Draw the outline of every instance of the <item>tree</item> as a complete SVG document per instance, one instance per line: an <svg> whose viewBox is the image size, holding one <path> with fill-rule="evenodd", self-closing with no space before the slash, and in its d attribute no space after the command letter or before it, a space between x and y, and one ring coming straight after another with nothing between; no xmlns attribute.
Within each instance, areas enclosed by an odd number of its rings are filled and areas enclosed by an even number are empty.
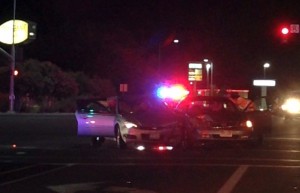
<svg viewBox="0 0 300 193"><path fill-rule="evenodd" d="M34 101L39 104L41 104L40 106L45 109L48 109L53 107L54 102L67 98L71 97L76 98L78 91L78 86L76 82L70 74L64 72L56 65L50 62L41 62L37 60L29 60L22 64L19 68L19 75L16 79L15 89L16 91L16 96L22 101Z"/></svg>
<svg viewBox="0 0 300 193"><path fill-rule="evenodd" d="M72 73L72 76L76 81L78 85L79 90L78 95L78 97L107 97L116 95L116 92L115 87L112 82L112 81L108 79L104 79L96 75L91 78L84 73L82 72L74 72L76 73Z"/></svg>

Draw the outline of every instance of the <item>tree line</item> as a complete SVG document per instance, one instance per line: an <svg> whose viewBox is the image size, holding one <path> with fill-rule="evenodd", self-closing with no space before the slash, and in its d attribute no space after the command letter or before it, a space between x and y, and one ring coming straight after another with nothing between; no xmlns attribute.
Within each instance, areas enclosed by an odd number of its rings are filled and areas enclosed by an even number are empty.
<svg viewBox="0 0 300 193"><path fill-rule="evenodd" d="M76 108L76 99L84 97L88 98L97 97L106 97L116 95L117 91L115 86L111 80L102 78L96 75L89 76L83 72L68 72L64 71L54 63L47 61L41 61L34 59L29 59L17 67L18 75L14 77L15 83L14 85L15 101L14 111L19 112L74 112ZM4 92L2 91L0 103L1 111L4 112L8 111L8 107L9 101L8 92Z"/></svg>

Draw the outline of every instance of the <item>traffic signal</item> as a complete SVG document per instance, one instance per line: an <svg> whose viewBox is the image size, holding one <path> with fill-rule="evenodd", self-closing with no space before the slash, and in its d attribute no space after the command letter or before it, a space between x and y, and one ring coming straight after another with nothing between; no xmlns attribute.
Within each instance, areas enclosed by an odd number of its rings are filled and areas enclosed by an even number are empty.
<svg viewBox="0 0 300 193"><path fill-rule="evenodd" d="M290 31L289 32L289 28L285 27L282 27L281 30L281 34L284 35L288 35Z"/></svg>
<svg viewBox="0 0 300 193"><path fill-rule="evenodd" d="M277 33L283 43L287 43L289 40L289 43L292 39L296 38L297 34L299 34L299 24L282 24L284 25L280 25Z"/></svg>
<svg viewBox="0 0 300 193"><path fill-rule="evenodd" d="M14 76L18 76L19 73L18 70L14 70Z"/></svg>
<svg viewBox="0 0 300 193"><path fill-rule="evenodd" d="M282 43L287 43L288 40L290 35L290 30L289 26L281 26L279 29L279 36L281 40Z"/></svg>

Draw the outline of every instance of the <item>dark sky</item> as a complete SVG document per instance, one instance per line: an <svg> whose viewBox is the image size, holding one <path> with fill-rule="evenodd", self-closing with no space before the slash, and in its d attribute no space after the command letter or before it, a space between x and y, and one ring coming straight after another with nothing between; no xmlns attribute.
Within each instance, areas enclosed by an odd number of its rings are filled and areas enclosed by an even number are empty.
<svg viewBox="0 0 300 193"><path fill-rule="evenodd" d="M263 72L263 64L267 62L271 63L271 68L266 70L268 78L276 79L279 86L293 86L300 81L299 71L300 59L300 45L299 34L293 34L287 43L282 42L278 32L278 27L283 24L299 23L300 11L300 1L284 0L279 1L271 0L212 0L208 1L198 0L17 0L17 7L16 18L36 22L38 26L37 39L30 43L22 46L24 50L24 58L36 58L40 60L48 60L54 62L62 68L68 70L89 70L91 63L96 63L103 58L103 63L110 62L111 58L101 57L108 54L104 47L110 47L102 42L103 34L114 33L119 34L122 39L130 38L130 45L133 38L135 43L144 48L153 46L158 41L163 42L170 34L179 39L181 44L176 52L179 64L170 67L174 69L186 69L189 61L198 61L209 57L214 63L214 75L218 86L227 85L232 85L241 87L251 85L254 78L262 78ZM0 23L12 18L12 0L0 0ZM168 48L164 50L163 61L168 62L168 58L175 58L170 52L174 52ZM2 48L9 50L4 44ZM176 61L169 59L170 63Z"/></svg>

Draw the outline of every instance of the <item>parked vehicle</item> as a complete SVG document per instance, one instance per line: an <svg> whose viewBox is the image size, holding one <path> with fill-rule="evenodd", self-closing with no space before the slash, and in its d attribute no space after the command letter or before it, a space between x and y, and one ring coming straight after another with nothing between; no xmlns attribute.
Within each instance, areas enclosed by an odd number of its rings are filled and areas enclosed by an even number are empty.
<svg viewBox="0 0 300 193"><path fill-rule="evenodd" d="M247 112L243 110L238 109L236 105L227 97L215 96L189 96L178 104L176 110L185 114L185 136L187 144L191 146L200 143L210 141L247 141L256 144L261 144L263 140L263 136L265 132L265 127L261 121L266 118L264 112L254 111Z"/></svg>
<svg viewBox="0 0 300 193"><path fill-rule="evenodd" d="M182 138L182 122L178 115L161 100L155 97L147 96L133 96L129 97L114 97L106 99L98 99L78 100L78 108L75 114L78 124L78 136L87 136L92 138L93 145L101 145L104 141L105 138L114 138L116 141L119 148L124 148L129 147L141 150L148 149L171 150L175 147L180 145Z"/></svg>

